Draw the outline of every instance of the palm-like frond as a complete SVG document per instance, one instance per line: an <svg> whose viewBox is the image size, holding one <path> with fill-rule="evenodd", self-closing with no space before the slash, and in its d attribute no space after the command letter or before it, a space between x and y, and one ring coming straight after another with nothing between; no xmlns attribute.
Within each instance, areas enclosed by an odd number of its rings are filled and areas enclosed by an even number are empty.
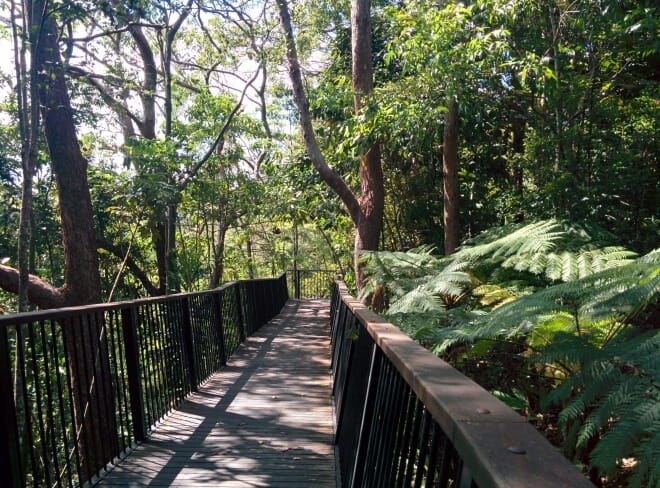
<svg viewBox="0 0 660 488"><path fill-rule="evenodd" d="M580 325L592 323L605 319L617 320L621 322L634 323L646 312L657 309L660 298L660 264L653 264L641 259L631 264L606 270L575 281L552 286L504 305L494 310L477 323L464 325L459 329L449 329L444 333L446 343L445 348L456 342L451 339L457 335L464 339L469 336L473 340L498 337L509 338L530 333L547 322L548 318L559 313L566 313L573 317L573 329L578 329Z"/></svg>
<svg viewBox="0 0 660 488"><path fill-rule="evenodd" d="M623 457L633 457L636 462L631 479L632 486L656 486L660 480L659 453L660 433L660 329L660 249L639 258L632 252L612 244L611 236L592 226L555 221L545 221L527 225L493 229L469 241L454 255L443 258L434 256L431 248L418 249L408 253L373 253L367 265L373 279L386 284L391 299L388 318L437 354L461 355L466 345L475 344L470 354L489 355L498 344L512 344L510 355L520 355L519 345L527 351L517 359L501 359L513 365L525 360L529 371L542 371L546 376L538 386L547 389L554 380L556 387L547 398L561 407L559 423L564 430L564 448L568 454L587 462L604 475L612 474ZM499 360L485 357L496 365Z"/></svg>
<svg viewBox="0 0 660 488"><path fill-rule="evenodd" d="M574 444L563 446L568 452L577 452L595 440L596 444L589 456L590 464L604 474L612 474L622 458L636 458L636 464L630 486L655 486L660 476L656 463L660 434L660 330L653 330L640 333L639 329L633 327L600 349L577 336L565 336L563 341L566 348L554 347L535 359L539 360L558 359L582 364L581 369L548 395L547 402L561 405L560 426L575 431Z"/></svg>
<svg viewBox="0 0 660 488"><path fill-rule="evenodd" d="M603 270L629 263L637 254L620 246L613 246L609 240L610 236L592 226L579 225L553 220L548 220L525 225L514 229L509 227L510 233L488 232L464 246L452 257L455 263L475 264L489 260L491 264L513 269L521 272L526 271L546 278L551 281L572 281Z"/></svg>

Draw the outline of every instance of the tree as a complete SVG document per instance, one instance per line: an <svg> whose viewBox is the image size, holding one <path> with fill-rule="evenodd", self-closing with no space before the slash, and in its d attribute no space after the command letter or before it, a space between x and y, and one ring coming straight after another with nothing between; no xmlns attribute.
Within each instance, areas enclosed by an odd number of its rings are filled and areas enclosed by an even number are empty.
<svg viewBox="0 0 660 488"><path fill-rule="evenodd" d="M82 155L76 131L58 40L59 27L56 22L56 13L44 0L26 1L24 13L30 34L30 54L35 60L32 66L38 85L38 101L41 108L45 136L57 185L64 254L64 284L57 288L34 276L30 276L28 291L29 301L43 308L98 303L101 297L99 273L90 194L87 179L87 162ZM98 449L89 450L89 456L81 460L86 472L97 472L116 451L113 419L114 411L112 396L93 386L99 377L106 377L110 382L106 350L102 345L103 337L102 324L96 323L78 330L66 322L62 327L71 373L75 423L81 433L80 442L84 445L97 444ZM0 286L6 290L18 292L19 273L14 269L0 265Z"/></svg>
<svg viewBox="0 0 660 488"><path fill-rule="evenodd" d="M359 177L361 190L359 199L337 172L327 164L316 139L309 109L309 102L305 93L288 6L286 0L278 0L280 19L286 42L286 53L294 95L306 148L314 166L322 178L341 199L355 227L355 241L354 256L358 287L362 286L359 262L361 251L377 249L382 229L382 220L384 200L383 178L378 143L369 145L361 156ZM351 3L353 62L353 84L356 112L363 107L364 97L373 90L373 68L371 60L371 44L370 1L356 0Z"/></svg>

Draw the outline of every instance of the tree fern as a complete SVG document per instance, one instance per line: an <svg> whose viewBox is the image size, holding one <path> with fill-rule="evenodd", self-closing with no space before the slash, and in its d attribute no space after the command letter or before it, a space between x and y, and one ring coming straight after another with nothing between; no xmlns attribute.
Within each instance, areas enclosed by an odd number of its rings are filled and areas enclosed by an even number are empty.
<svg viewBox="0 0 660 488"><path fill-rule="evenodd" d="M622 247L612 245L612 237L594 226L573 224L561 221L547 220L508 229L510 233L488 232L466 243L453 257L454 261L474 264L487 262L491 264L521 271L528 271L536 275L543 276L550 281L570 281L582 278L596 272L629 263L636 254Z"/></svg>
<svg viewBox="0 0 660 488"><path fill-rule="evenodd" d="M635 323L641 326L652 326L657 314L660 291L660 264L654 264L647 259L641 259L630 264L606 270L572 282L558 284L521 298L496 309L483 318L473 323L463 324L456 329L446 329L443 334L445 343L444 348L454 345L459 341L501 337L510 338L515 336L532 334L537 327L541 327L556 314L565 313L573 317L573 329L579 333L586 332L580 328L604 320L615 320L628 323Z"/></svg>
<svg viewBox="0 0 660 488"><path fill-rule="evenodd" d="M363 293L370 294L377 285L384 284L387 288L390 301L390 313L415 313L424 310L435 310L447 303L454 304L475 286L494 285L507 289L514 296L520 296L556 281L572 281L583 278L601 270L617 267L631 262L634 253L623 248L611 245L610 236L592 226L571 224L553 220L548 220L525 225L511 226L490 230L465 243L460 250L450 257L435 257L432 247L422 247L406 252L374 252L365 254L369 284ZM509 276L503 279L502 270L509 270Z"/></svg>
<svg viewBox="0 0 660 488"><path fill-rule="evenodd" d="M567 352L556 347L538 356L536 360L559 360L582 363L583 367L547 396L546 404L561 404L560 427L577 431L574 444L565 445L564 449L577 455L590 443L595 445L589 455L590 465L604 475L611 475L616 469L619 462L625 458L634 458L636 462L630 486L656 486L660 475L656 460L660 443L660 370L658 366L660 355L660 329L642 332L637 328L631 328L601 348L597 348L574 336L567 340L583 341L583 348L570 347Z"/></svg>
<svg viewBox="0 0 660 488"><path fill-rule="evenodd" d="M660 249L641 257L615 244L611 235L595 227L551 220L530 224L493 229L465 243L452 257L436 257L430 247L407 253L371 253L367 258L367 268L374 283L385 284L390 300L389 319L437 354L446 355L460 364L473 354L478 357L471 364L488 364L476 372L492 380L489 370L505 372L518 386L495 387L506 396L519 387L530 406L538 403L534 398L555 387L547 397L546 408L560 408L559 425L563 433L565 452L603 475L611 475L624 457L636 460L630 481L633 486L657 486L660 481L659 465L660 399L659 395Z"/></svg>

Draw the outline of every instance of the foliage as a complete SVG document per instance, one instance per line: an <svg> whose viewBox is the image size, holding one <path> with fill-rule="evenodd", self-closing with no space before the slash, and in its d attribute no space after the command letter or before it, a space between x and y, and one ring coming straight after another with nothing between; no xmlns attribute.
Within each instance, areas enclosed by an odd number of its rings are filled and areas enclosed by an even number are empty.
<svg viewBox="0 0 660 488"><path fill-rule="evenodd" d="M542 410L550 423L558 406L562 445L567 454L603 476L612 476L622 458L636 458L631 483L639 485L657 479L658 474L653 461L660 429L658 376L660 300L660 250L635 259L636 254L613 244L611 235L590 224L580 225L550 220L489 230L467 242L451 257L436 257L430 248L415 249L407 253L380 252L367 256L372 285L385 284L390 302L385 315L437 354L443 355L514 405L524 401L526 413L533 417Z"/></svg>
<svg viewBox="0 0 660 488"><path fill-rule="evenodd" d="M589 465L605 475L613 476L621 459L634 457L636 464L628 485L633 487L656 486L660 483L660 469L657 460L660 437L660 330L642 331L638 329L628 329L619 333L599 347L588 340L571 334L558 334L552 345L534 359L544 362L568 362L581 365L580 369L549 394L545 403L563 406L559 419L559 427L564 429L566 437L563 447L567 454L575 458L588 457Z"/></svg>

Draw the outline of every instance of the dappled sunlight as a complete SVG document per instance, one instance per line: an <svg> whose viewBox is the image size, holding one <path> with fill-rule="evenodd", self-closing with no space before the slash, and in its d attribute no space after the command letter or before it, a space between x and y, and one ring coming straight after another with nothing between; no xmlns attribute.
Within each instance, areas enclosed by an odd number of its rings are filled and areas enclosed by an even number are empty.
<svg viewBox="0 0 660 488"><path fill-rule="evenodd" d="M225 368L213 376L194 394L156 428L151 438L141 445L101 481L102 486L190 486L206 484L217 486L245 487L310 485L335 487L335 472L329 350L327 300L290 301L279 316L261 329L240 346Z"/></svg>

